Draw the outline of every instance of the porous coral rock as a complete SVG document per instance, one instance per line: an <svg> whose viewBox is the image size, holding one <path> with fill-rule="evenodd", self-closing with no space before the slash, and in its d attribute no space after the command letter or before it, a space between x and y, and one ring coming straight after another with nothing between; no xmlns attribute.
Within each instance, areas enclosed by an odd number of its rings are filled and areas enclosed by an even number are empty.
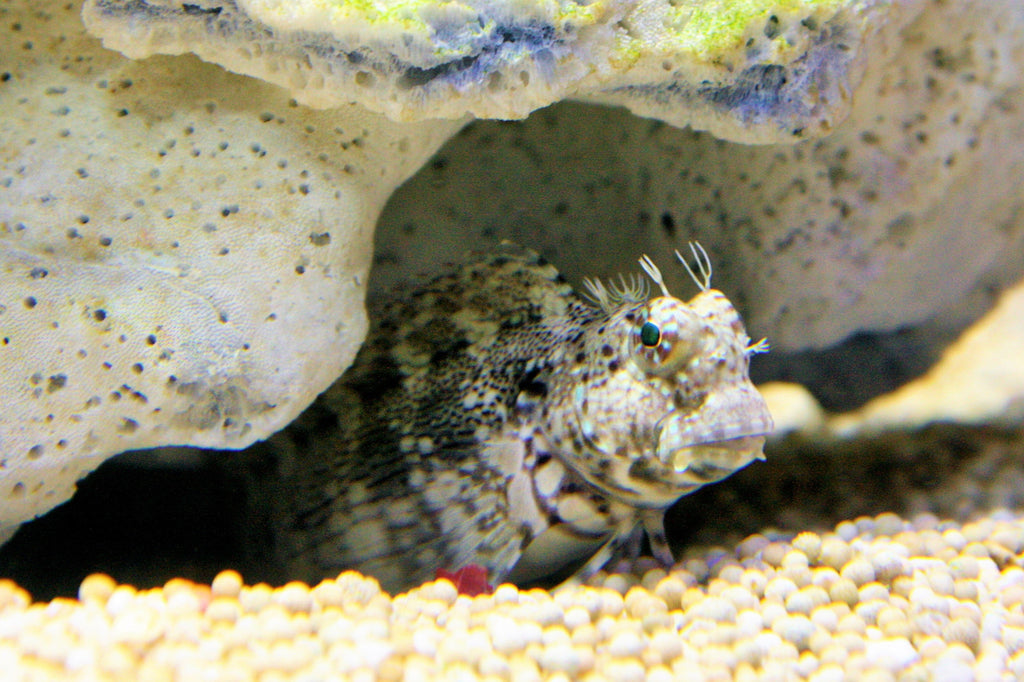
<svg viewBox="0 0 1024 682"><path fill-rule="evenodd" d="M0 338L0 535L71 496L75 481L110 456L126 450L176 443L222 448L242 447L284 426L347 366L366 332L363 300L375 219L385 199L459 124L452 122L397 124L354 105L319 113L295 104L277 87L233 75L191 58L131 62L84 34L77 5L11 0L0 3Z"/></svg>
<svg viewBox="0 0 1024 682"><path fill-rule="evenodd" d="M593 143L606 150L611 140L621 140L623 152L610 149L634 174L612 165L597 182L579 182L579 154L563 153L556 165L534 168L503 190L478 171L478 187L459 185L461 196L482 203L468 207L446 204L437 175L424 174L427 185L411 202L431 215L430 231L400 214L402 232L428 235L432 247L421 251L436 260L446 242L471 246L464 232L467 224L491 235L503 228L534 246L546 237L533 229L569 221L588 226L577 250L587 254L578 264L559 258L566 271L594 275L625 269L618 254L657 253L697 236L712 248L717 285L735 295L753 327L781 347L823 346L859 329L888 329L984 303L985 292L1019 276L1021 233L1014 179L1018 173L1020 16L1011 2L986 3L983 13L972 2L935 4L911 23L924 2L678 3L678 9L653 4L524 5L519 10L566 31L579 30L580 43L612 25L600 23L616 15L614 27L635 48L660 43L675 51L628 54L627 69L598 67L573 86L553 84L543 66L551 53L525 33L504 34L498 19L449 53L410 38L410 54L426 59L421 66L386 61L383 78L429 98L390 100L374 105L396 116L454 115L471 109L473 77L486 72L499 94L507 86L517 88L493 109L520 117L537 105L566 95L625 103L636 111L756 142L814 134L836 126L852 102L854 113L833 137L792 147L744 148L635 119L614 136L602 121L626 116L571 104L562 109L586 125L595 120ZM364 238L354 243L349 274L364 275L370 225L377 207L400 179L458 124L393 129L383 120L346 106L345 111L319 115L292 106L276 90L219 74L190 60L155 59L132 66L85 38L75 22L76 7L6 1L0 94L4 118L29 133L3 137L5 163L18 158L28 140L46 163L45 169L71 162L77 171L64 182L70 188L92 177L87 163L74 163L73 156L94 153L126 177L83 210L54 198L69 190L41 189L34 197L38 209L53 212L64 234L34 242L36 225L4 213L4 245L16 244L4 275L5 321L17 313L20 338L74 338L64 351L100 362L103 351L118 354L93 390L61 370L59 354L5 386L0 398L30 412L3 423L4 452L23 452L4 507L20 518L60 501L72 480L106 453L168 441L237 446L286 421L305 399L279 390L306 390L310 397L344 366L346 355L323 352L321 332L342 318L318 288L291 289L294 319L325 324L290 326L298 335L271 335L262 345L238 330L245 317L228 310L228 323L221 324L217 301L235 301L238 289L265 293L264 307L250 321L255 329L280 291L258 276L274 269L263 258L295 253L261 232L264 238L219 244L213 263L227 259L248 266L248 278L221 280L224 267L182 272L172 250L204 250L167 238L161 253L149 249L169 234L153 227L181 223L185 214L195 237L208 238L202 212L211 210L215 221L235 222L233 209L259 211L283 222L282 240L323 254L328 245L319 227L309 231L300 218L323 224L336 206L359 215L353 221ZM341 70L352 81L337 91L309 78L323 63L303 66L306 55L276 51L276 34L248 43L243 17L229 23L231 4L207 3L93 3L89 21L118 49L236 52L251 71L290 86L321 106L374 89L373 77L356 64L367 55L345 54L357 70ZM262 397L228 380L207 395L208 400L189 401L197 381L184 381L184 417L175 423L152 397L165 392L170 372L158 331L183 343L172 349L203 346L206 350L251 347L233 358L229 351L201 370L207 383L233 362L278 384ZM62 434L63 420L83 413L65 409L38 409L39 399L87 403L95 395L125 414L76 422L83 437L106 443L94 458L67 468L65 459L49 456L62 447L66 456L74 448ZM254 164L277 146L304 157L337 197L307 193L316 184L293 178L275 185L230 155L246 147ZM60 319L44 314L74 278L74 292L92 276L105 291L111 282L123 284L118 307L76 297L79 317ZM151 158L183 160L173 184L127 152L143 143ZM420 12L418 26L452 27L470 5ZM543 188L535 191L521 181L532 173L546 182L571 177L579 193L567 199ZM201 160L220 159L213 188L183 163L197 150ZM147 219L147 230L103 234L104 222L130 214ZM88 233L93 264L62 258L68 245ZM294 39L310 32L311 14L291 16L279 31ZM208 334L194 335L195 322L172 327L166 311L175 310L182 321L196 311L206 316ZM288 277L319 272L326 261L276 263ZM265 22L300 9L331 6L247 3L265 8ZM538 154L517 134L514 144L536 160L547 160L564 142L542 145ZM110 310L149 310L150 321L118 330L125 319ZM159 408L170 425L151 433L139 418ZM681 12L673 29L690 38L665 42L665 12ZM114 21L117 8L146 13L155 23ZM52 121L89 119L98 153L76 127ZM523 208L525 197L551 199L550 211L533 215ZM557 75L576 79L580 53L559 62ZM299 201L258 203L268 185ZM121 212L117 191L135 200L140 185L152 195ZM347 177L346 167L368 170L353 183L334 190L337 177ZM620 80L653 69L668 73L664 81ZM358 319L358 287L338 303ZM573 210L584 204L608 221L577 220ZM533 87L514 85L515 69L525 64ZM256 197L238 201L237 183L254 188L263 180ZM384 23L407 36L411 28L385 11ZM193 297L181 296L181 282L203 282ZM447 222L459 224L458 239L436 233ZM701 91L692 74L708 73L713 87ZM11 171L0 179L0 190L13 197ZM52 488L45 479L60 466L62 484ZM110 343L89 336L108 323ZM375 166L381 159L401 158L402 168ZM358 324L349 324L349 349L361 335ZM188 422L217 426L189 435ZM620 228L635 219L644 236ZM151 278L138 292L130 275ZM616 228L628 250L606 237ZM195 84L218 89L199 98ZM124 359L153 352L150 363ZM211 41L209 24L226 28ZM244 360L263 352L267 365ZM573 238L552 229L561 246ZM281 361L305 355L286 371ZM368 136L350 133L364 126L376 132ZM510 80L491 79L507 66ZM0 353L13 358L9 337ZM153 378L153 361L166 373ZM676 271L671 286L685 287ZM56 293L40 298L30 288ZM307 302L324 307L310 315Z"/></svg>
<svg viewBox="0 0 1024 682"><path fill-rule="evenodd" d="M1016 0L932 3L893 39L871 54L866 75L853 97L851 114L825 138L786 145L738 145L615 110L567 101L538 113L519 126L479 120L439 151L438 159L396 192L383 213L376 235L380 258L372 274L385 286L450 258L455 249L480 248L502 237L529 245L556 263L569 280L633 271L638 252L658 261L672 292L693 291L684 269L670 266L673 250L696 238L708 249L715 269L715 284L737 304L752 335L769 337L774 351L756 363L764 370L786 351L827 348L856 333L902 330L934 320L940 332L921 339L947 341L994 303L993 292L1024 277L1024 215L1018 178L1024 175L1024 84L1019 66L1024 45L1024 17Z"/></svg>
<svg viewBox="0 0 1024 682"><path fill-rule="evenodd" d="M134 57L192 52L206 59L289 88L299 101L322 108L355 100L399 120L472 115L488 118L520 118L540 107L570 97L624 105L636 113L713 132L717 136L751 142L784 141L826 133L845 116L870 51L883 43L924 4L918 1L791 0L768 2L749 0L677 2L666 0L547 0L532 2L497 0L358 2L299 0L203 0L192 4L157 0L87 0L84 17L88 26L106 45Z"/></svg>
<svg viewBox="0 0 1024 682"><path fill-rule="evenodd" d="M364 330L360 303L370 244L370 228L385 197L459 122L396 126L357 107L317 114L291 103L275 88L228 76L190 60L154 59L132 64L103 49L85 35L76 20L78 6L9 1L3 5L3 366L8 377L1 395L13 408L4 417L1 441L6 460L1 536L16 524L66 499L75 479L113 453L171 443L239 448L283 425L345 367ZM774 15L758 4L732 3L715 16L716 6L686 9L677 37L705 66L742 45L748 56L796 64L805 58L814 37L830 39L858 15L834 2L783 3ZM226 5L142 3L129 6L138 20L107 39L127 41L124 50L146 23L169 12L184 26L195 20L226 26ZM752 110L734 88L705 100L739 106L747 123L768 111L770 135L814 126L806 118L838 116L830 99L823 109L773 91L769 101L798 104L802 123L770 114L771 108ZM618 10L607 4L517 6L544 35L542 14L569 31ZM502 59L524 47L527 35L502 29L522 19L494 20ZM456 25L460 8L425 10L416 16L435 27ZM828 70L806 72L827 91L842 89L857 69L831 83ZM308 31L310 18L296 15L303 5L276 5L291 12L291 33ZM488 48L460 32L456 51ZM741 90L763 104L764 92L756 82ZM228 45L245 34L218 36L217 45ZM530 53L531 63L543 63L545 51ZM637 27L658 25L633 14ZM394 42L387 30L378 34L382 44ZM431 104L429 115L453 114Z"/></svg>

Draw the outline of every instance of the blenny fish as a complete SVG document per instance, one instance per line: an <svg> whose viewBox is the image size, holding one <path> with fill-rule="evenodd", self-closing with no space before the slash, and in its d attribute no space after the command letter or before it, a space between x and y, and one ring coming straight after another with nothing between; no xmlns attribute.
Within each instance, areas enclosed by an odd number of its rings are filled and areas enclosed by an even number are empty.
<svg viewBox="0 0 1024 682"><path fill-rule="evenodd" d="M726 296L710 287L711 267L705 250L691 243L700 277L677 252L700 291L686 303L668 292L658 268L645 256L639 263L658 289L655 293L643 277L621 278L615 284L586 279L589 300L582 298L540 255L508 245L433 279L373 314L371 332L353 364L297 421L272 441L294 464L282 496L281 544L290 576L312 581L351 568L376 577L392 594L433 578L436 570L483 565L492 583L526 581L576 565L591 573L646 531L654 554L665 563L673 562L663 527L664 511L680 497L764 457L763 445L773 426L767 406L748 376L750 356L767 349L765 342L751 343L738 314Z"/></svg>

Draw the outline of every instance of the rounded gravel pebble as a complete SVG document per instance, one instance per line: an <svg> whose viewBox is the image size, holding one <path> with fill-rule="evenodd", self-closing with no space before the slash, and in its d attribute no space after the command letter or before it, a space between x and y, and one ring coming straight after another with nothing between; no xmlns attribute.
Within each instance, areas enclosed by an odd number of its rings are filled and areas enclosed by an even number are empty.
<svg viewBox="0 0 1024 682"><path fill-rule="evenodd" d="M863 558L854 558L844 565L840 571L841 577L849 579L858 586L862 586L866 584L874 581L876 577L874 568L870 562Z"/></svg>
<svg viewBox="0 0 1024 682"><path fill-rule="evenodd" d="M312 587L294 581L283 586L247 585L236 571L223 571L207 586L175 578L160 588L140 590L97 574L84 579L77 598L38 603L12 581L0 579L0 666L11 679L139 679L314 680L339 676L349 679L675 680L850 679L1010 680L1024 678L1024 568L1024 519L1002 512L963 526L927 516L906 520L890 514L844 522L834 532L802 533L789 540L777 533L752 536L729 551L720 548L691 557L672 569L652 568L649 561L618 565L619 574L601 571L584 584L568 584L550 592L499 585L493 594L467 597L444 579L392 597L373 580L349 571Z"/></svg>
<svg viewBox="0 0 1024 682"><path fill-rule="evenodd" d="M853 551L848 542L837 536L823 538L821 546L820 555L821 563L838 571L852 558Z"/></svg>

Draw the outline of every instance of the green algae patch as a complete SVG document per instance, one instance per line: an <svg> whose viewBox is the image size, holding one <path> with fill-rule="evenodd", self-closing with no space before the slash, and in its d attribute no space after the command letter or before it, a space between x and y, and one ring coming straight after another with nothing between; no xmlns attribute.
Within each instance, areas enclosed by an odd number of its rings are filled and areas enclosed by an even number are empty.
<svg viewBox="0 0 1024 682"><path fill-rule="evenodd" d="M843 0L779 0L771 3L755 0L708 1L694 9L676 41L676 46L702 59L712 59L726 55L746 46L753 40L766 39L773 41L787 41L787 26L797 24L811 30L835 17L838 12L850 3Z"/></svg>
<svg viewBox="0 0 1024 682"><path fill-rule="evenodd" d="M572 1L440 2L433 0L408 0L400 2L383 2L372 0L300 0L289 2L278 0L249 0L243 4L249 15L270 26L295 30L327 32L343 42L364 41L368 43L392 42L396 55L408 54L413 60L432 57L447 59L476 53L483 45L493 49L494 36L500 36L501 41L529 46L532 37L543 35L565 37L609 19L614 9L627 6L620 0L604 0L583 4Z"/></svg>

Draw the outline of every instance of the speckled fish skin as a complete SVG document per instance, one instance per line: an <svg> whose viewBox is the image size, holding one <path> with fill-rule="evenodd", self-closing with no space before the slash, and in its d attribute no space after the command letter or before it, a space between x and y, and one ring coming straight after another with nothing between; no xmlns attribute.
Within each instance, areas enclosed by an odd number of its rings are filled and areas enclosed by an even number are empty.
<svg viewBox="0 0 1024 682"><path fill-rule="evenodd" d="M375 577L392 593L433 578L437 568L453 570L474 563L486 567L493 585L509 578L519 581L556 568L574 555L598 553L583 570L595 570L643 524L660 559L671 561L661 524L664 511L681 496L763 457L764 436L773 428L766 405L747 375L750 356L761 348L751 345L738 315L724 295L706 285L688 303L667 295L648 296L646 287L592 285L596 306L578 296L550 265L534 253L505 244L498 252L472 261L433 280L373 315L374 325L353 366L290 427L271 441L294 465L284 495L283 544L290 575L312 581L351 567Z"/></svg>

